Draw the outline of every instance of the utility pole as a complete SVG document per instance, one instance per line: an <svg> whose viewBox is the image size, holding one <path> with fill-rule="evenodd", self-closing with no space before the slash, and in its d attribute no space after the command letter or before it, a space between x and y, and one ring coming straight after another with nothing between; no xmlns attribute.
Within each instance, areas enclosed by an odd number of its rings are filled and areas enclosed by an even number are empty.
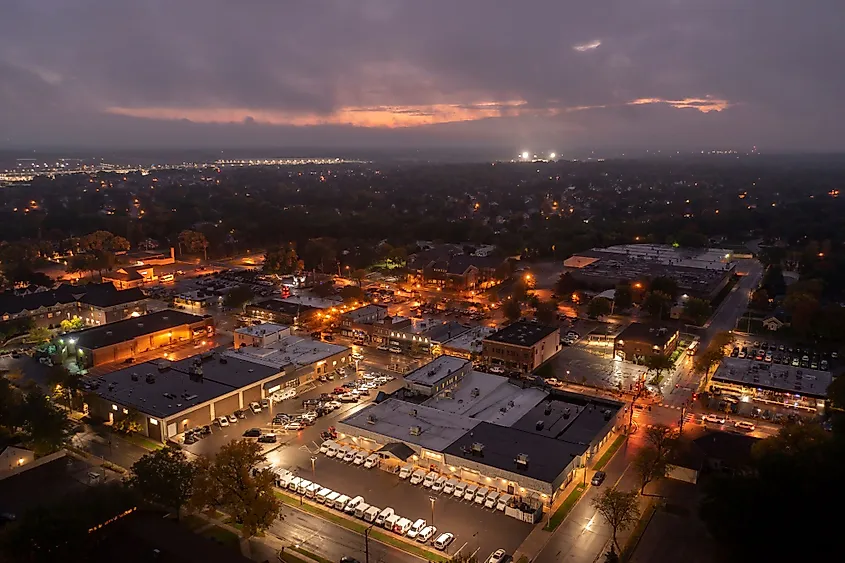
<svg viewBox="0 0 845 563"><path fill-rule="evenodd" d="M372 524L367 528L366 528L364 532L365 542L365 563L369 563L369 534L374 524Z"/></svg>

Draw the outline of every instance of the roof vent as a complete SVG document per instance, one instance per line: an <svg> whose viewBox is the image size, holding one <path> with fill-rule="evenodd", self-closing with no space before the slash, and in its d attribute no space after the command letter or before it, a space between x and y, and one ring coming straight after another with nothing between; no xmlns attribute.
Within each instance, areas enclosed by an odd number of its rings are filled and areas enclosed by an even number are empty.
<svg viewBox="0 0 845 563"><path fill-rule="evenodd" d="M519 469L527 469L529 462L529 455L522 453L518 454L515 460L516 464Z"/></svg>
<svg viewBox="0 0 845 563"><path fill-rule="evenodd" d="M567 408L564 410L563 417L565 419L569 419L570 417L570 410L571 409Z"/></svg>
<svg viewBox="0 0 845 563"><path fill-rule="evenodd" d="M145 379L146 383L151 384L155 383L155 377L152 373L148 373Z"/></svg>
<svg viewBox="0 0 845 563"><path fill-rule="evenodd" d="M535 427L537 431L542 431L544 427L544 421L542 420L537 421L537 422Z"/></svg>
<svg viewBox="0 0 845 563"><path fill-rule="evenodd" d="M414 436L418 436L421 434L422 430L420 426L411 426L409 431L410 435Z"/></svg>
<svg viewBox="0 0 845 563"><path fill-rule="evenodd" d="M367 416L367 423L370 424L374 424L376 423L378 419L375 415L371 414Z"/></svg>
<svg viewBox="0 0 845 563"><path fill-rule="evenodd" d="M471 446L471 453L474 455L482 455L483 453L484 448L484 444L480 442L474 442Z"/></svg>
<svg viewBox="0 0 845 563"><path fill-rule="evenodd" d="M139 379L139 377L137 373L133 372L130 376L132 381L138 381Z"/></svg>
<svg viewBox="0 0 845 563"><path fill-rule="evenodd" d="M109 330L104 333L108 336L114 335L112 334L114 333L110 330Z"/></svg>

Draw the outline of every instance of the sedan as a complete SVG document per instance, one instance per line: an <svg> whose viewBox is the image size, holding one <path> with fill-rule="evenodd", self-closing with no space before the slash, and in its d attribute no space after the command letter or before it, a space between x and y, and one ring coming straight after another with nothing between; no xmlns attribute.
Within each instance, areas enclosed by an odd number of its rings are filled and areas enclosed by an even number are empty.
<svg viewBox="0 0 845 563"><path fill-rule="evenodd" d="M285 424L284 427L285 430L297 431L301 430L305 427L304 426L301 422L297 421L293 421Z"/></svg>
<svg viewBox="0 0 845 563"><path fill-rule="evenodd" d="M715 414L708 414L703 417L703 422L708 423L724 424L726 422L726 418L724 416Z"/></svg>
<svg viewBox="0 0 845 563"><path fill-rule="evenodd" d="M599 486L602 484L606 477L606 473L602 471L597 471L594 475L590 483L594 486Z"/></svg>
<svg viewBox="0 0 845 563"><path fill-rule="evenodd" d="M261 430L258 428L252 428L247 430L243 433L244 438L245 437L253 437L257 438L261 436Z"/></svg>
<svg viewBox="0 0 845 563"><path fill-rule="evenodd" d="M755 430L755 425L749 422L743 421L738 421L733 425L737 430L750 432Z"/></svg>
<svg viewBox="0 0 845 563"><path fill-rule="evenodd" d="M485 563L503 563L507 560L508 556L507 552L503 549L497 549L487 558Z"/></svg>
<svg viewBox="0 0 845 563"><path fill-rule="evenodd" d="M250 402L249 407L255 415L262 411L262 409L261 405L257 402Z"/></svg>
<svg viewBox="0 0 845 563"><path fill-rule="evenodd" d="M219 424L221 427L225 427L229 426L229 421L227 417L223 416L222 416L217 419Z"/></svg>
<svg viewBox="0 0 845 563"><path fill-rule="evenodd" d="M266 434L262 435L258 438L258 442L261 443L276 443L277 439L277 438L276 434L269 433L271 434Z"/></svg>
<svg viewBox="0 0 845 563"><path fill-rule="evenodd" d="M238 422L238 419L235 414L231 414L227 417L230 424L234 424Z"/></svg>

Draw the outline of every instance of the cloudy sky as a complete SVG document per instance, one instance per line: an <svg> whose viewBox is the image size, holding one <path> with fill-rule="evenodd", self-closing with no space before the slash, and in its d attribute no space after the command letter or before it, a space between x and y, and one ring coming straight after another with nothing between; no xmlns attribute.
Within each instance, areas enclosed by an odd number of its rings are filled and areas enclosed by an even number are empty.
<svg viewBox="0 0 845 563"><path fill-rule="evenodd" d="M584 147L677 148L746 148L755 145L764 150L845 150L845 0L339 0L2 0L0 11L0 147L55 146L166 147L309 146L485 146L565 150Z"/></svg>

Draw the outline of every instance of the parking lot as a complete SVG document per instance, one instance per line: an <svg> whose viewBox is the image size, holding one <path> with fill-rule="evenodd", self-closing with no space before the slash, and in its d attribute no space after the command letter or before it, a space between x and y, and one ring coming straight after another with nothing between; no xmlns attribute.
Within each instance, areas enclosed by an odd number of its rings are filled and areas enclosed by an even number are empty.
<svg viewBox="0 0 845 563"><path fill-rule="evenodd" d="M437 529L437 535L446 532L455 534L455 540L446 551L452 554L461 548L461 553L471 553L478 549L478 555L482 559L496 549L501 548L512 554L534 527L530 524L519 521L497 510L485 508L471 501L459 500L451 495L433 492L421 485L413 485L394 474L377 468L367 469L300 448L293 448L290 443L284 451L277 450L270 455L269 460L278 459L280 467L293 471L304 478L352 498L361 494L368 504L382 508L391 507L399 515L413 522L421 518L432 524L432 505L431 498L435 498L433 524ZM316 458L312 472L311 457Z"/></svg>
<svg viewBox="0 0 845 563"><path fill-rule="evenodd" d="M554 377L560 380L597 387L616 390L620 389L627 390L645 373L645 367L636 365L626 362L614 360L607 356L599 355L587 350L588 345L583 340L572 346L564 346L561 351L552 359L551 364L555 373Z"/></svg>
<svg viewBox="0 0 845 563"><path fill-rule="evenodd" d="M835 352L828 353L807 345L787 343L775 341L748 339L738 339L734 344L734 348L730 353L730 357L752 359L765 362L826 371L832 371L839 355Z"/></svg>

